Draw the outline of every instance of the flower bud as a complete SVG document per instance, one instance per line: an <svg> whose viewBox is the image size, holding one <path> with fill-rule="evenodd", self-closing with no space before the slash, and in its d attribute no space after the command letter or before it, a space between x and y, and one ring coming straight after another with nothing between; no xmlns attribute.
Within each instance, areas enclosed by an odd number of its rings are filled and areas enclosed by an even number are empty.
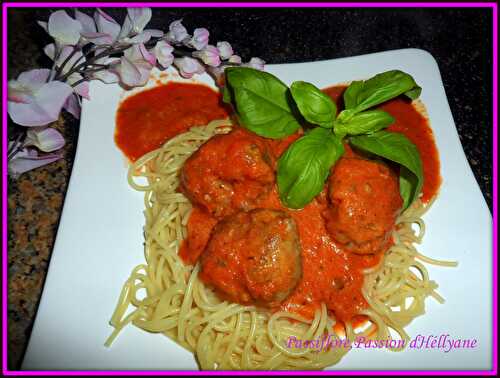
<svg viewBox="0 0 500 378"><path fill-rule="evenodd" d="M219 66L221 62L219 55L219 51L216 47L212 45L207 45L203 50L199 51L193 52L193 56L199 58L207 65L214 67Z"/></svg>

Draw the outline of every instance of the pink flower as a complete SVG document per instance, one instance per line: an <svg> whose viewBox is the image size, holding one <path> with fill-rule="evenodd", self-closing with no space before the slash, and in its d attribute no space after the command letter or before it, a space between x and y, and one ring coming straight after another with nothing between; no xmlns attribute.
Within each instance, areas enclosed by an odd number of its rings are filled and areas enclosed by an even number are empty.
<svg viewBox="0 0 500 378"><path fill-rule="evenodd" d="M65 60L72 54L76 47L70 46L63 46L61 50L56 51L56 45L52 43L45 46L44 49L45 54L52 60L56 59L56 66L60 67ZM81 51L77 51L73 55L68 61L65 65L62 71L63 74L67 73L75 63L81 59L83 55ZM58 56L56 57L56 52L59 52Z"/></svg>
<svg viewBox="0 0 500 378"><path fill-rule="evenodd" d="M242 60L240 56L236 55L231 55L231 56L228 60L229 63L240 64L242 63Z"/></svg>
<svg viewBox="0 0 500 378"><path fill-rule="evenodd" d="M149 29L145 30L148 31L151 35L152 37L157 38L161 38L164 34L165 33L161 30L155 29Z"/></svg>
<svg viewBox="0 0 500 378"><path fill-rule="evenodd" d="M29 149L25 148L20 151L9 161L8 166L9 175L15 178L19 177L23 173L28 171L48 164L56 161L62 158L62 153L56 153L39 156L37 151L34 149Z"/></svg>
<svg viewBox="0 0 500 378"><path fill-rule="evenodd" d="M259 58L255 57L254 57L246 64L244 64L244 66L253 68L259 70L264 70L265 61Z"/></svg>
<svg viewBox="0 0 500 378"><path fill-rule="evenodd" d="M94 43L98 45L103 44L110 44L116 41L120 33L121 29L120 25L110 16L100 9L98 8L94 14L94 20L97 27L97 33L82 33L83 38L84 37L89 41Z"/></svg>
<svg viewBox="0 0 500 378"><path fill-rule="evenodd" d="M68 84L58 81L51 81L47 82L51 71L47 69L35 69L20 74L17 80L10 80L8 86L9 90L8 97L8 112L13 121L18 124L24 126L42 126L48 124L57 120L61 110L66 100L74 90Z"/></svg>
<svg viewBox="0 0 500 378"><path fill-rule="evenodd" d="M48 31L48 23L43 21L37 21L38 25L43 28L47 33Z"/></svg>
<svg viewBox="0 0 500 378"><path fill-rule="evenodd" d="M107 84L119 82L120 79L114 68L120 64L120 58L117 57L111 58L109 56L105 56L96 60L95 63L98 64L107 65L109 68L105 70L101 70L94 72L88 74L89 77L93 79L97 79ZM96 50L95 54L100 54L105 48L101 48Z"/></svg>
<svg viewBox="0 0 500 378"><path fill-rule="evenodd" d="M187 30L182 24L182 19L174 21L169 25L169 31L166 35L167 42L168 41L172 43L181 43L184 39L189 38L189 36L187 32Z"/></svg>
<svg viewBox="0 0 500 378"><path fill-rule="evenodd" d="M71 114L77 119L79 119L80 118L81 108L80 100L76 93L73 93L73 94L69 96L63 106L63 108Z"/></svg>
<svg viewBox="0 0 500 378"><path fill-rule="evenodd" d="M24 143L24 147L32 146L36 147L42 151L47 152L52 152L61 148L65 145L65 141L63 137L60 132L52 128L42 127L34 127L27 130L26 138Z"/></svg>
<svg viewBox="0 0 500 378"><path fill-rule="evenodd" d="M96 26L93 18L85 13L81 12L76 9L75 12L75 17L77 21L79 21L82 27L81 33L94 33L98 30L96 30Z"/></svg>
<svg viewBox="0 0 500 378"><path fill-rule="evenodd" d="M102 64L109 65L110 69L97 71L90 74L90 77L97 79L107 84L115 83L119 82L120 78L117 72L114 70L115 66L118 66L120 62L120 58L114 58L104 57L96 60L96 64Z"/></svg>
<svg viewBox="0 0 500 378"><path fill-rule="evenodd" d="M217 50L218 48L220 54L220 58L223 60L227 60L228 59L233 55L233 51L232 47L229 43L225 41L222 41L217 43Z"/></svg>
<svg viewBox="0 0 500 378"><path fill-rule="evenodd" d="M87 81L82 81L83 77L83 76L77 73L72 74L67 77L66 82L72 86L75 93L79 95L88 100L90 100L89 91L89 82ZM81 82L75 86L73 86L76 82Z"/></svg>
<svg viewBox="0 0 500 378"><path fill-rule="evenodd" d="M119 35L118 39L126 43L146 43L152 37L153 33L157 35L159 34L155 31L143 30L147 24L151 20L152 14L151 8L127 8L127 15Z"/></svg>
<svg viewBox="0 0 500 378"><path fill-rule="evenodd" d="M155 56L148 51L143 44L138 45L134 45L125 51L123 56L120 59L120 64L115 69L119 75L122 83L130 87L141 86L145 85L149 79L150 73L156 61Z"/></svg>
<svg viewBox="0 0 500 378"><path fill-rule="evenodd" d="M133 35L141 33L149 22L151 20L152 14L151 8L127 8L127 14L119 36L124 37L128 36L132 33Z"/></svg>
<svg viewBox="0 0 500 378"><path fill-rule="evenodd" d="M195 74L200 74L204 72L204 67L195 59L188 57L184 57L180 58L174 58L174 65L178 68L181 75L185 78L191 78Z"/></svg>
<svg viewBox="0 0 500 378"><path fill-rule="evenodd" d="M187 45L196 49L197 50L201 50L207 46L208 45L209 37L209 32L207 29L203 28L198 28L193 31L193 36L187 43Z"/></svg>
<svg viewBox="0 0 500 378"><path fill-rule="evenodd" d="M72 46L64 46L61 51L56 61L56 66L60 67L73 52L76 48ZM64 74L68 73L68 72L75 63L81 59L83 55L81 51L78 51L72 55L72 56L65 65L61 72ZM76 93L89 100L89 83L85 81L79 84L73 88ZM56 48L55 44L50 44L44 47L45 54L53 61L56 53ZM73 73L66 79L67 83L71 85L81 80L83 76L77 73Z"/></svg>
<svg viewBox="0 0 500 378"><path fill-rule="evenodd" d="M55 12L50 15L47 28L49 35L53 37L59 46L68 45L75 45L79 42L80 38L80 33L82 30L82 26L80 22L70 17L65 11L61 10Z"/></svg>
<svg viewBox="0 0 500 378"><path fill-rule="evenodd" d="M207 65L214 67L219 66L221 62L219 54L219 50L214 46L212 45L208 45L202 50L193 52L193 57L199 58Z"/></svg>
<svg viewBox="0 0 500 378"><path fill-rule="evenodd" d="M114 42L113 38L110 34L98 32L82 32L81 35L85 43L89 42L94 44L97 45L109 45L113 43Z"/></svg>
<svg viewBox="0 0 500 378"><path fill-rule="evenodd" d="M174 50L174 48L166 42L162 40L157 42L154 49L155 54L157 59L159 63L163 68L167 68L173 63L174 57L172 53Z"/></svg>

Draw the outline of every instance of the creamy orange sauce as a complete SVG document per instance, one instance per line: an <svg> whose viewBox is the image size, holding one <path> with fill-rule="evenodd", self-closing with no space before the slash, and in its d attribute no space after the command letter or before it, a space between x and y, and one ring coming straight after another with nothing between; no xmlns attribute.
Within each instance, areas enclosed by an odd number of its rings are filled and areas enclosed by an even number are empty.
<svg viewBox="0 0 500 378"><path fill-rule="evenodd" d="M186 131L193 126L202 126L214 120L228 117L228 111L222 103L220 94L208 86L199 84L181 83L171 82L165 85L160 85L127 98L120 104L116 118L115 141L117 145L130 160L134 161L146 153L158 148L168 140L176 135Z"/></svg>
<svg viewBox="0 0 500 378"><path fill-rule="evenodd" d="M284 210L296 221L302 248L302 278L290 296L278 308L293 311L310 319L323 301L331 311L342 321L350 320L367 305L361 293L364 269L377 265L381 259L381 254L358 255L343 250L328 234L322 214L328 205L325 191L304 208L300 210L290 210L281 205L276 186L259 200L259 207ZM218 95L198 86L173 84L169 89L169 84L157 90L143 92L126 100L118 111L116 139L118 145L130 159L134 160L151 149L156 148L170 138L194 125L204 124L213 119L227 116L227 112L220 104ZM427 122L410 103L400 99L395 99L380 107L395 117L396 123L388 129L405 134L418 146L424 165L424 177L423 200L430 200L440 186L439 159L432 132ZM187 264L195 264L210 238L211 231L218 221L201 208L195 205L187 224L188 237L181 245L180 256ZM298 137L298 133L284 140L276 141L265 140L277 157ZM341 95L346 87L333 87L323 90L342 106ZM225 169L231 169L230 163ZM353 153L348 149L347 154Z"/></svg>
<svg viewBox="0 0 500 378"><path fill-rule="evenodd" d="M422 200L425 204L436 195L439 189L441 182L439 156L432 130L427 119L421 114L417 110L410 101L400 96L381 105L378 108L387 112L395 118L395 122L386 129L389 131L398 132L403 134L409 138L418 148L423 163L424 179L424 185L422 191ZM343 109L342 95L347 86L335 86L322 90L338 103L339 110Z"/></svg>

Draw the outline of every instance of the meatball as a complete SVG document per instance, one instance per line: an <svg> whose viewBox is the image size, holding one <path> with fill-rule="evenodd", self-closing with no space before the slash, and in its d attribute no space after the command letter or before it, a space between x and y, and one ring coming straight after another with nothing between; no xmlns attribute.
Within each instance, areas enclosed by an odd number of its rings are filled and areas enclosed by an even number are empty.
<svg viewBox="0 0 500 378"><path fill-rule="evenodd" d="M295 222L289 215L282 211L265 209L255 209L249 212L240 212L219 222L215 228L206 249L201 256L201 269L200 276L203 281L214 286L223 297L235 302L246 304L253 304L266 307L274 307L287 298L296 286L302 276L301 249L297 228Z"/></svg>
<svg viewBox="0 0 500 378"><path fill-rule="evenodd" d="M328 196L329 200L329 207L323 214L325 218L327 229L335 241L339 242L350 252L361 254L377 253L388 248L391 242L391 234L403 202L400 196L398 176L384 163L358 158L342 158L335 166L329 180Z"/></svg>
<svg viewBox="0 0 500 378"><path fill-rule="evenodd" d="M237 128L225 135L219 135L212 138L198 149L185 163L181 173L181 181L180 190L194 203L202 207L212 215L219 219L241 210L246 211L256 208L259 200L269 193L273 186L275 178L273 166L275 160L269 151L265 140L241 128Z"/></svg>

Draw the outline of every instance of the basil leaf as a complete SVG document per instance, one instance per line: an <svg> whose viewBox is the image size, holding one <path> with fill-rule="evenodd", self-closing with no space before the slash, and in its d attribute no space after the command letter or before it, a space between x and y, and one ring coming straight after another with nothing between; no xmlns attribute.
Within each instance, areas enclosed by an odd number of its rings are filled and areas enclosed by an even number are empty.
<svg viewBox="0 0 500 378"><path fill-rule="evenodd" d="M281 138L293 134L300 126L289 104L290 99L287 86L274 76L269 73L246 67L230 67L225 70L226 78L226 83L229 87L227 93L231 94L236 113L242 125L248 129L261 136L271 138ZM230 98L226 94L226 99Z"/></svg>
<svg viewBox="0 0 500 378"><path fill-rule="evenodd" d="M355 81L348 87L344 93L344 101L346 109L353 109L357 113L382 103L403 94L405 94L413 100L419 96L421 92L421 88L417 85L412 76L402 71L396 70L393 70L378 74L371 78L365 81Z"/></svg>
<svg viewBox="0 0 500 378"><path fill-rule="evenodd" d="M422 162L417 147L403 134L378 130L375 134L351 137L349 140L353 146L363 150L385 158L400 164L402 167L400 174L400 193L404 201L404 205L403 209L405 209L416 199L422 188L423 184L423 171Z"/></svg>
<svg viewBox="0 0 500 378"><path fill-rule="evenodd" d="M222 94L223 96L222 98L224 103L230 104L232 101L232 96L231 91L228 85L226 85L228 84L224 85Z"/></svg>
<svg viewBox="0 0 500 378"><path fill-rule="evenodd" d="M312 84L302 81L297 81L292 84L290 88L292 96L295 101L300 112L307 122L318 125L325 128L332 128L334 119L336 115L336 106L329 96L324 93Z"/></svg>
<svg viewBox="0 0 500 378"><path fill-rule="evenodd" d="M357 99L360 92L363 88L364 82L362 81L353 81L344 92L343 96L344 100L344 105L345 109L350 109L354 108L357 104Z"/></svg>
<svg viewBox="0 0 500 378"><path fill-rule="evenodd" d="M422 91L422 89L420 86L416 86L415 88L411 90L404 93L404 95L413 100L417 99L420 95Z"/></svg>
<svg viewBox="0 0 500 378"><path fill-rule="evenodd" d="M396 120L388 113L380 110L372 110L370 111L365 111L354 115L345 123L340 120L335 122L334 130L337 135L358 135L375 132L387 127Z"/></svg>
<svg viewBox="0 0 500 378"><path fill-rule="evenodd" d="M416 190L418 186L418 180L416 176L408 169L404 166L400 166L400 175L399 179L400 187L400 193L402 198L404 202L404 210L413 202L412 199L417 197L419 193Z"/></svg>
<svg viewBox="0 0 500 378"><path fill-rule="evenodd" d="M330 130L322 128L315 128L292 144L279 159L277 170L277 181L281 202L290 208L298 209L303 207L322 191L331 168L344 152L344 148L340 138L336 137Z"/></svg>

